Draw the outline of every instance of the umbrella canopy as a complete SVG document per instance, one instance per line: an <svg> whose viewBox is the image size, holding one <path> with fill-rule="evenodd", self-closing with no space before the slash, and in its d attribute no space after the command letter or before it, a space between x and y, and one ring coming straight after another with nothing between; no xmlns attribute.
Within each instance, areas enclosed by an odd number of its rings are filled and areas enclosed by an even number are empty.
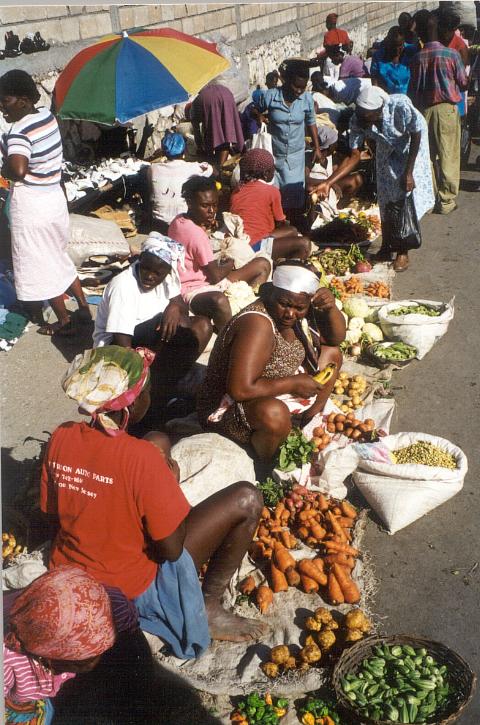
<svg viewBox="0 0 480 725"><path fill-rule="evenodd" d="M107 36L78 53L68 64L58 78L55 88L55 102L58 115L64 119L83 119L106 124L123 123L155 109L188 100L189 96L196 93L212 79L229 67L229 61L219 54L216 45L168 28L147 30L140 30Z"/></svg>

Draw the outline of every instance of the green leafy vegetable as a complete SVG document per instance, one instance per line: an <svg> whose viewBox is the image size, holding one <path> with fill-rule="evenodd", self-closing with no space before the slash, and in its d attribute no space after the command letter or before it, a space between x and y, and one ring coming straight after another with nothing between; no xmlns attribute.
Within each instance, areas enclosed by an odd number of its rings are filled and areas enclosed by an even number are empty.
<svg viewBox="0 0 480 725"><path fill-rule="evenodd" d="M261 490L263 497L265 506L271 508L275 507L279 500L285 497L290 490L292 485L290 482L278 482L269 477L263 482L257 483L258 488Z"/></svg>
<svg viewBox="0 0 480 725"><path fill-rule="evenodd" d="M278 458L278 468L284 472L289 472L302 465L309 462L315 447L312 442L308 441L299 428L293 428L286 440L280 448Z"/></svg>

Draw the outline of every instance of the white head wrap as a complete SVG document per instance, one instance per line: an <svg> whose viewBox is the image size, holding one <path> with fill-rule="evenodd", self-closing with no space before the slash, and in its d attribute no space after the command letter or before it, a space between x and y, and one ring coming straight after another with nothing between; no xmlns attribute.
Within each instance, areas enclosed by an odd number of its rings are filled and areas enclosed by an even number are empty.
<svg viewBox="0 0 480 725"><path fill-rule="evenodd" d="M380 88L376 86L371 86L363 89L359 94L355 102L356 106L365 110L377 110L381 108L386 100L390 97L388 94Z"/></svg>
<svg viewBox="0 0 480 725"><path fill-rule="evenodd" d="M317 125L320 149L327 149L338 141L338 131L335 129L328 126L322 125Z"/></svg>
<svg viewBox="0 0 480 725"><path fill-rule="evenodd" d="M275 287L295 293L302 293L312 295L316 293L320 287L320 282L318 278L315 274L305 267L293 265L281 265L276 268L272 278L272 282Z"/></svg>
<svg viewBox="0 0 480 725"><path fill-rule="evenodd" d="M176 242L170 238L158 232L152 231L146 240L142 243L141 252L145 252L154 255L172 267L172 276L178 277L178 268L177 263L179 263L182 270L184 270L185 250L184 246Z"/></svg>

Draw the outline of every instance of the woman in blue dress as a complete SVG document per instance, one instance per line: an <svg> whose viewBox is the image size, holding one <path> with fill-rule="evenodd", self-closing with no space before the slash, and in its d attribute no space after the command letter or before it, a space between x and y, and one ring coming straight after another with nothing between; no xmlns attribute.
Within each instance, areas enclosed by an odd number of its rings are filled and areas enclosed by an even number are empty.
<svg viewBox="0 0 480 725"><path fill-rule="evenodd" d="M379 86L389 94L402 93L406 95L410 79L410 64L411 60L418 50L418 46L411 44L406 44L404 36L401 30L397 25L389 29L385 39L378 50L374 53L370 70L372 84Z"/></svg>
<svg viewBox="0 0 480 725"><path fill-rule="evenodd" d="M269 131L272 137L273 154L275 159L275 178L282 195L282 206L289 220L296 225L301 224L300 215L305 205L305 132L311 137L314 151L314 163L321 158L315 115L314 104L311 94L305 91L309 77L309 67L306 61L291 59L281 65L283 85L266 91L258 106L261 113L268 114Z"/></svg>
<svg viewBox="0 0 480 725"><path fill-rule="evenodd" d="M355 111L350 123L350 154L330 177L315 189L321 198L326 198L332 185L353 171L360 163L361 149L366 138L376 140L376 152L377 195L382 223L382 247L378 257L389 260L393 252L397 252L393 267L397 271L404 271L409 265L408 247L396 243L393 251L389 231L385 223L387 203L398 201L407 194L412 193L418 220L434 206L434 201L427 127L424 117L413 105L408 97L402 94L387 95L382 89L373 86L361 92L357 98Z"/></svg>

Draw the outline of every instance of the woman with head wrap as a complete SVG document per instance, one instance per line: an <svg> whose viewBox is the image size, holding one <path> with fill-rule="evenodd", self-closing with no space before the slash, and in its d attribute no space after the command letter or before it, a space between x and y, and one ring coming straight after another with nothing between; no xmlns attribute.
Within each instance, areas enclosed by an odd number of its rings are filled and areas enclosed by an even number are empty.
<svg viewBox="0 0 480 725"><path fill-rule="evenodd" d="M152 351L106 346L77 355L61 383L67 395L79 403L79 411L91 417L90 423L64 423L51 436L44 459L41 482L41 509L58 521L59 531L51 550L50 568L69 563L83 568L101 583L118 587L138 608L141 628L162 638L179 658L193 658L202 653L212 638L240 641L258 638L265 629L261 623L237 617L223 609L221 602L225 589L250 544L261 513L262 498L255 487L245 482L233 484L191 509L168 463L169 447L164 435L151 432L143 441L128 434L127 426L141 420L149 405L149 368L153 359ZM209 566L201 590L197 572L208 560Z"/></svg>
<svg viewBox="0 0 480 725"><path fill-rule="evenodd" d="M240 185L232 192L230 211L242 218L246 234L250 237L250 244L255 252L264 251L274 259L285 258L307 259L310 253L310 240L298 234L298 231L287 222L282 206L281 196L277 187L271 185L275 171L275 162L271 153L263 149L251 149L240 159Z"/></svg>
<svg viewBox="0 0 480 725"><path fill-rule="evenodd" d="M318 385L309 374L299 371L301 365L312 374L330 362L335 362L339 370L341 363L340 344L345 336L344 318L337 308L332 293L326 288L321 288L316 273L300 262L289 261L278 266L274 272L272 285L264 285L261 290L261 298L237 314L218 336L210 358L205 379L198 397L198 415L204 428L215 431L245 445L251 444L255 456L270 465L278 448L291 430L292 420L288 407L278 397L287 395L303 398L314 397L314 402L302 417L304 424L322 409L331 392L335 376L323 387ZM301 323L307 317L319 330L315 353L307 342Z"/></svg>
<svg viewBox="0 0 480 725"><path fill-rule="evenodd" d="M315 157L320 159L320 153L313 100L311 94L305 92L309 77L309 65L307 61L292 59L283 62L280 69L283 85L266 91L263 99L258 107L262 114L268 114L269 131L272 136L273 153L275 160L275 178L282 196L282 206L289 220L298 227L302 224L302 213L305 206L305 132L311 137Z"/></svg>
<svg viewBox="0 0 480 725"><path fill-rule="evenodd" d="M9 126L8 131L1 136L0 149L3 156L2 176L10 180L10 197L9 214L12 245L12 256L17 297L24 305L29 316L36 322L43 322L42 303L48 299L58 319L54 325L42 325L38 331L46 335L58 334L69 335L74 332L73 323L65 306L64 295L67 290L74 295L79 306L78 321L91 322L91 315L74 265L67 253L67 246L70 236L70 226L66 199L61 187L62 143L56 119L46 107L36 108L40 95L32 78L23 70L12 70L0 77L0 110Z"/></svg>
<svg viewBox="0 0 480 725"><path fill-rule="evenodd" d="M427 126L422 114L415 108L407 96L400 94L389 95L379 87L373 86L362 91L356 100L356 110L351 120L350 131L350 154L326 181L322 182L315 190L321 198L326 198L332 186L356 169L361 159L361 150L366 138L376 141L376 160L377 194L382 224L382 247L378 259L390 260L395 252L394 270L403 271L409 266L408 246L405 242L392 238L391 232L386 223L386 214L388 202L399 202L408 194L412 194L417 216L419 220L434 204Z"/></svg>
<svg viewBox="0 0 480 725"><path fill-rule="evenodd" d="M50 723L53 715L53 706L50 698L54 698L64 683L79 673L86 673L98 666L102 654L113 647L120 633L137 630L138 615L133 604L129 603L119 590L112 588L108 590L82 569L72 566L62 566L35 579L25 590L13 594L14 601L6 615L4 646L3 650L6 723Z"/></svg>
<svg viewBox="0 0 480 725"><path fill-rule="evenodd" d="M161 149L165 159L150 165L148 169L148 178L150 189L150 199L152 222L152 230L166 234L170 223L178 214L187 212L187 206L181 194L183 184L192 176L210 177L213 173L212 166L205 162L189 162L184 160L186 144L184 137L178 133L166 132L161 143Z"/></svg>
<svg viewBox="0 0 480 725"><path fill-rule="evenodd" d="M173 397L176 384L188 371L205 348L211 336L212 329L207 317L189 317L187 304L182 300L178 266L183 267L185 254L183 246L157 232L152 232L143 243L139 259L109 282L104 292L102 300L98 308L93 339L95 347L113 344L125 347L147 346L158 354L152 370L152 415L161 412L167 401L167 396Z"/></svg>

